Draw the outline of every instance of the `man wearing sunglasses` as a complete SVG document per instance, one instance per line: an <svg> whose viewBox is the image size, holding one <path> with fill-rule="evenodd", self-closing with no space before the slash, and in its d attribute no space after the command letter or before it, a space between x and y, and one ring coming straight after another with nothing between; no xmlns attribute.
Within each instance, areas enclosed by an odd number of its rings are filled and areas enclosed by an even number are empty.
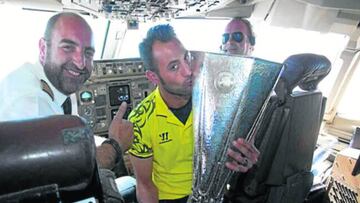
<svg viewBox="0 0 360 203"><path fill-rule="evenodd" d="M255 39L250 22L247 20L239 17L235 17L237 18L234 18L229 22L225 28L225 32L222 36L222 42L221 49L224 53L231 54L247 55L251 55L252 52L254 48L255 43Z"/></svg>

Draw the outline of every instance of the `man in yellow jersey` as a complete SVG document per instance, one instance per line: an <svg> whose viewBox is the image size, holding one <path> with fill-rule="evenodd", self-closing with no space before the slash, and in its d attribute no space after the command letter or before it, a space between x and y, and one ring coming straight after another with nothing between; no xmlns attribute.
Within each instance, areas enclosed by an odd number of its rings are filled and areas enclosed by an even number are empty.
<svg viewBox="0 0 360 203"><path fill-rule="evenodd" d="M190 65L190 60L188 52L183 46L176 36L173 29L170 25L159 25L149 29L146 37L139 46L140 55L147 69L146 77L158 87L146 98L130 113L129 118L134 125L134 140L133 145L129 152L131 154L130 158L133 165L137 182L137 197L139 202L148 203L186 202L188 195L191 194L192 178L193 148L194 148L192 108L191 97L195 70ZM257 160L259 153L247 143L242 138L233 142L234 145L241 153L228 149L228 155L234 159L234 161L226 163L227 167L235 171L246 172ZM249 164L245 166L244 161L248 159Z"/></svg>
<svg viewBox="0 0 360 203"><path fill-rule="evenodd" d="M247 20L243 18L237 17L235 18L234 18L226 25L224 33L222 36L222 41L221 50L225 53L230 54L251 55L251 54L254 49L255 42L255 38L252 27L251 23Z"/></svg>

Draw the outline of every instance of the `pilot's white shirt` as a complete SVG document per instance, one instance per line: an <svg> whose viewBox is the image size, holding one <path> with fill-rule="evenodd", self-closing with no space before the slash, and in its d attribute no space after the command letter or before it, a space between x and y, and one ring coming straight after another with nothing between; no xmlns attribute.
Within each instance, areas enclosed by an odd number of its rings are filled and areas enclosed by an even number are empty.
<svg viewBox="0 0 360 203"><path fill-rule="evenodd" d="M47 78L44 72L43 67L38 61L36 64L27 63L19 67L19 68L12 72L0 82L0 121L14 120L36 118L59 114L64 114L62 107L61 107L67 96L58 91ZM54 96L54 101L52 98L47 92L42 89L41 80L44 80L48 85L52 91Z"/></svg>

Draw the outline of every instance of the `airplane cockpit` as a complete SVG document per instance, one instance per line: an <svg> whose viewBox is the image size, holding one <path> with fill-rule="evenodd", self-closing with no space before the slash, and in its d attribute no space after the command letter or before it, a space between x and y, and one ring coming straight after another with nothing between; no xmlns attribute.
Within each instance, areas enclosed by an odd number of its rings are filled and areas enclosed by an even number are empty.
<svg viewBox="0 0 360 203"><path fill-rule="evenodd" d="M233 175L231 180L221 190L221 198L209 201L221 202L360 202L360 96L357 90L360 78L360 1L356 0L184 0L40 0L29 1L20 0L0 0L0 57L0 82L25 62L36 62L39 58L39 40L43 35L48 19L57 12L73 12L84 18L91 28L94 35L93 69L88 79L71 97L72 115L57 115L48 117L7 121L0 112L0 156L3 161L0 167L0 202L137 202L134 170L128 152L123 152L123 159L110 171L99 168L96 162L95 148L108 138L110 125L124 101L127 105L124 119L156 89L157 85L148 79L146 64L140 59L139 46L150 27L161 24L171 24L178 38L195 59L198 53L204 53L203 66L211 66L221 60L230 60L238 64L268 64L279 67L277 77L269 90L269 97L263 98L267 105L260 110L258 124L249 130L257 136L253 141L260 153L258 163L247 173ZM230 20L237 17L248 19L253 30L255 40L251 57L227 56L222 50L222 37L225 27ZM229 75L220 84L228 84L236 80L236 74ZM120 178L131 178L132 185L119 186ZM208 202L207 195L204 199L191 196L188 202ZM0 88L1 100L7 100ZM199 162L204 170L206 159ZM257 84L249 79L249 86ZM249 106L256 102L243 103ZM225 181L219 180L208 185Z"/></svg>

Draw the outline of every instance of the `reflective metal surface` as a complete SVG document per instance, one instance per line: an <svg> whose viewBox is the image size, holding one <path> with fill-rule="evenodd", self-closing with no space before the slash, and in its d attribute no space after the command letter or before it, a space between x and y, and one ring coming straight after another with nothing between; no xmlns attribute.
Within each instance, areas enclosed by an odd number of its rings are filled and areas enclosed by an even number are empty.
<svg viewBox="0 0 360 203"><path fill-rule="evenodd" d="M233 173L224 166L228 158L226 152L232 141L240 137L245 138L251 142L262 119L262 113L266 106L269 96L272 91L275 84L282 69L282 64L272 62L255 58L208 53L197 52L192 55L195 56L194 64L200 65L199 74L195 83L193 93L194 129L195 142L194 165L193 193L188 202L221 202L225 186Z"/></svg>

